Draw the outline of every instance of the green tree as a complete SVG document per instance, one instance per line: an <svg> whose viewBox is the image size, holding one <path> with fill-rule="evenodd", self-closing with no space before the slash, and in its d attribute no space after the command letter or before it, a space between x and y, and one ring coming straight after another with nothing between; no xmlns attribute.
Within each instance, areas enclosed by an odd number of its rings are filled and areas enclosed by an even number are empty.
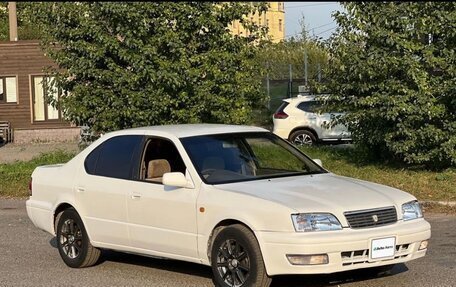
<svg viewBox="0 0 456 287"><path fill-rule="evenodd" d="M338 108L347 111L347 115L336 120L348 125L356 142L371 153L389 159L399 160L411 164L423 164L434 167L444 167L456 164L456 57L455 53L456 27L456 2L352 2L342 4L347 11L334 14L339 26L338 33L330 41L331 58L327 71L330 89L333 94L328 104L328 109Z"/></svg>
<svg viewBox="0 0 456 287"><path fill-rule="evenodd" d="M253 44L261 35L261 31L243 20L243 16L256 9L265 10L265 3L254 4L234 2L224 3L202 2L168 2L90 3L86 2L70 3L55 3L42 3L36 11L36 23L40 24L44 33L43 45L48 54L59 66L59 70L49 70L49 74L53 76L58 87L65 91L58 103L64 111L66 118L80 125L87 125L100 132L139 126L178 123L216 122L238 124L247 122L251 117L252 109L264 102L259 75L261 71L254 61L257 49ZM227 25L237 19L251 28L252 34L247 38L230 35Z"/></svg>

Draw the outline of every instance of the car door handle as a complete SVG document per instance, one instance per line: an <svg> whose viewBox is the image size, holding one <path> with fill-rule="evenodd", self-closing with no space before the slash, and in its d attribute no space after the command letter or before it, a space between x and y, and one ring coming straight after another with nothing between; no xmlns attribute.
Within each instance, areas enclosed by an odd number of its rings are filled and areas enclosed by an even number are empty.
<svg viewBox="0 0 456 287"><path fill-rule="evenodd" d="M76 190L76 192L81 193L85 191L85 188L83 187L77 187Z"/></svg>
<svg viewBox="0 0 456 287"><path fill-rule="evenodd" d="M141 196L140 194L132 194L131 197L131 199L136 200L138 200L142 197Z"/></svg>

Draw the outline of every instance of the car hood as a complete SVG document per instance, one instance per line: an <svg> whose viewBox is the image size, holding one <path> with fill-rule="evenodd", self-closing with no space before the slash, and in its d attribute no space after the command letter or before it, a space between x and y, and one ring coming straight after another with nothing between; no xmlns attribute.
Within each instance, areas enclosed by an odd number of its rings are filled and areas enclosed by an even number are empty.
<svg viewBox="0 0 456 287"><path fill-rule="evenodd" d="M402 204L415 199L412 195L394 188L370 182L335 175L331 173L324 174L296 176L226 184L217 186L219 189L246 194L281 204L293 209L297 212L326 212L342 214L347 211L351 211L384 207L395 206L399 214L400 209Z"/></svg>

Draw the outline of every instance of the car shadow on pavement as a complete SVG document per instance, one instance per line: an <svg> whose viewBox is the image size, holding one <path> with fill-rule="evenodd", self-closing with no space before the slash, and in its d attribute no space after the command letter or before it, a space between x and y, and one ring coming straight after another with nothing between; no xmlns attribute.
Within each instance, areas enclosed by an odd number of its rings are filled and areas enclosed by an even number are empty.
<svg viewBox="0 0 456 287"><path fill-rule="evenodd" d="M372 268L363 269L341 272L332 274L304 275L289 275L275 276L270 287L314 287L337 286L340 284L366 281L381 277L391 276L408 271L408 269L405 264L396 264L392 270L388 272L378 273ZM131 254L109 250L102 250L102 255L96 265L100 265L107 261L129 264L180 273L212 279L212 272L210 267L204 265L182 261L169 259L161 259L138 255ZM57 248L56 236L49 241L52 247Z"/></svg>
<svg viewBox="0 0 456 287"><path fill-rule="evenodd" d="M210 267L204 265L188 262L176 260L168 259L161 259L138 255L130 254L108 250L103 250L101 260L96 264L101 264L106 261L109 261L141 266L164 270L174 272L195 276L207 278L212 278L212 272Z"/></svg>
<svg viewBox="0 0 456 287"><path fill-rule="evenodd" d="M164 270L174 272L212 279L212 272L210 267L199 264L177 260L156 258L132 254L103 249L102 254L96 265L100 265L107 261L110 262L115 262L141 266ZM57 241L55 236L49 242L52 247L57 248Z"/></svg>
<svg viewBox="0 0 456 287"><path fill-rule="evenodd" d="M336 286L347 283L366 281L381 277L391 276L408 271L408 269L405 264L397 264L391 271L380 273L371 268L340 272L332 274L304 275L275 276L271 287L313 287Z"/></svg>

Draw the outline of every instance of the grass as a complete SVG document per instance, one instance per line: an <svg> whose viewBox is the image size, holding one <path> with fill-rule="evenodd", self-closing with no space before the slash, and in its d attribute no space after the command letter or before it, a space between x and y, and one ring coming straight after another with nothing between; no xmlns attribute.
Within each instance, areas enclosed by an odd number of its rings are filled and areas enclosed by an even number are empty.
<svg viewBox="0 0 456 287"><path fill-rule="evenodd" d="M335 174L357 178L386 185L403 190L412 194L420 200L427 201L456 201L456 169L448 169L440 172L427 170L406 168L403 166L392 165L384 163L367 161L362 159L357 150L352 148L337 148L330 146L322 146L318 147L305 147L301 149L312 158L317 158L321 159L324 167Z"/></svg>
<svg viewBox="0 0 456 287"><path fill-rule="evenodd" d="M28 196L28 184L32 173L36 166L60 163L64 163L70 160L75 154L59 150L54 152L41 154L30 161L25 162L19 161L7 164L0 164L0 196L5 197L24 197Z"/></svg>

